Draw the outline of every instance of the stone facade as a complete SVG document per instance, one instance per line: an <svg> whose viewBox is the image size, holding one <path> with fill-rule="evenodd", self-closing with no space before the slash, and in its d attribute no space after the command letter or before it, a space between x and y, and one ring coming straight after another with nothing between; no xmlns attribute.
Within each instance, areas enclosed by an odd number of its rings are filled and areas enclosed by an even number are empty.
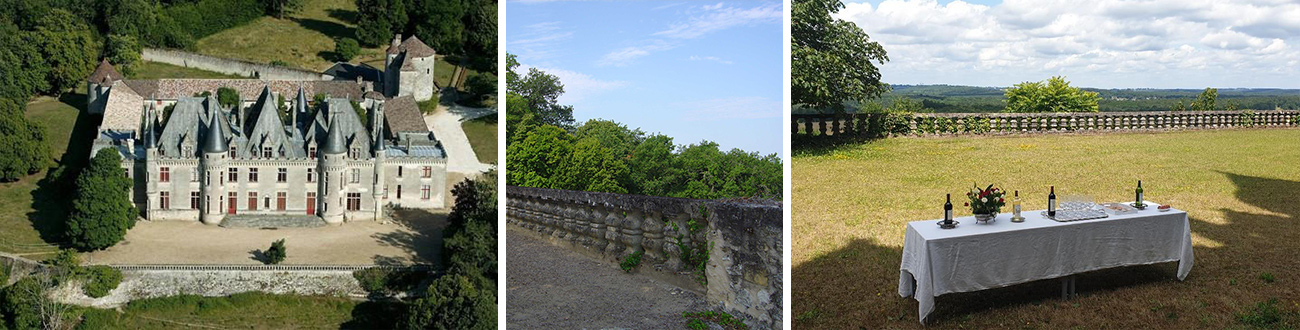
<svg viewBox="0 0 1300 330"><path fill-rule="evenodd" d="M683 254L676 243L679 238L686 246L706 245L709 252L706 268L706 299L709 304L743 319L751 327L757 329L782 328L782 298L783 278L782 208L774 202L732 202L547 189L509 186L507 190L507 222L539 233L578 251L617 263L627 254L643 252L641 269L663 270L674 274L694 272L693 268L683 262ZM703 230L691 232L692 224L705 226Z"/></svg>
<svg viewBox="0 0 1300 330"><path fill-rule="evenodd" d="M381 219L383 207L444 208L446 180L446 152L427 128L392 138L385 117L387 99L362 98L364 87L342 97L328 97L321 105L308 99L309 93L327 90L352 91L345 81L270 82L255 80L136 81L134 88L128 82L102 80L110 89L96 97L107 105L91 154L103 148L116 148L123 157L123 166L135 182L131 197L146 219L196 221L214 225L233 215L316 215L327 223ZM221 87L237 88L243 96L257 95L232 107L221 106L214 96L194 97L184 96L205 88L212 92ZM403 100L390 110L407 117L418 112L413 102ZM136 89L154 89L143 97ZM352 104L361 104L364 120ZM287 100L287 109L281 110L280 97ZM152 97L159 94L175 98L168 99Z"/></svg>
<svg viewBox="0 0 1300 330"><path fill-rule="evenodd" d="M412 95L418 101L424 101L432 99L436 87L433 81L436 58L436 52L413 35L400 42L400 35L396 35L386 52L384 82L386 94L390 96L399 96Z"/></svg>

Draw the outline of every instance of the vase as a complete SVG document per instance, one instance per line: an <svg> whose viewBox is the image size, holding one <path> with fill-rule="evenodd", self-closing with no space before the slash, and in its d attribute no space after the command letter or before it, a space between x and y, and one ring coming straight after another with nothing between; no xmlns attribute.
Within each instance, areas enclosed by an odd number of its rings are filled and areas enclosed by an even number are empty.
<svg viewBox="0 0 1300 330"><path fill-rule="evenodd" d="M994 221L997 215L996 213L976 213L974 215L977 223L984 224L990 223Z"/></svg>

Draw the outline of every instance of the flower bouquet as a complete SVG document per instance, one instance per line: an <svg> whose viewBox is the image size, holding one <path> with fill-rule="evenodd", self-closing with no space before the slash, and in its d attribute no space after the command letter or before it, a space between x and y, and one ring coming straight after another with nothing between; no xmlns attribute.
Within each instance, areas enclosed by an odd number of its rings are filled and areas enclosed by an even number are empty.
<svg viewBox="0 0 1300 330"><path fill-rule="evenodd" d="M969 200L965 205L970 207L975 216L978 223L987 223L996 217L999 212L1001 207L1005 205L1005 192L997 188L991 184L981 190L977 185L973 185L972 190L968 191L967 196Z"/></svg>

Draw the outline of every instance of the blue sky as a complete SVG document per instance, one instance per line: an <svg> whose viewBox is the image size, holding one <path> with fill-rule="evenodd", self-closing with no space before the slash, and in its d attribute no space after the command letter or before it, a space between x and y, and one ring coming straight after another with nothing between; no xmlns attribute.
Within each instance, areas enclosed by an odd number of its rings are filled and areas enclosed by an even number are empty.
<svg viewBox="0 0 1300 330"><path fill-rule="evenodd" d="M782 2L778 1L707 2L695 1L672 2L660 1L533 1L508 1L506 11L506 51L517 56L524 74L531 66L558 76L567 90L560 103L574 105L574 116L580 123L595 118L613 120L650 133L657 132L673 137L677 145L691 144L706 140L717 142L724 151L736 148L763 154L782 153L782 84Z"/></svg>
<svg viewBox="0 0 1300 330"><path fill-rule="evenodd" d="M1300 88L1300 12L1300 2L1287 0L1094 0L1085 2L1070 0L941 1L932 0L849 0L836 17L854 22L887 50L891 61L880 67L884 82L896 84L950 84L1006 87L1024 81L1040 81L1054 75L1064 75L1077 86L1105 88L1156 88L1255 87Z"/></svg>

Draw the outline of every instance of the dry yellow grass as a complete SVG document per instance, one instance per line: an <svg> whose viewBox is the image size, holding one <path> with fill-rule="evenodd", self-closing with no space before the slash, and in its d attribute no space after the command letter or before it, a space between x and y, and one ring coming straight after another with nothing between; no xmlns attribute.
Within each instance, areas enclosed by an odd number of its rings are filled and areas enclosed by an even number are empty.
<svg viewBox="0 0 1300 330"><path fill-rule="evenodd" d="M1300 131L1292 128L1162 133L1010 137L911 138L890 139L833 147L796 149L792 161L792 269L793 323L796 328L918 329L916 300L897 295L897 281L905 222L941 218L944 193L962 194L973 182L995 183L1007 190L1020 190L1028 209L1045 209L1048 185L1056 185L1058 195L1085 194L1099 201L1128 201L1136 180L1143 179L1147 199L1187 210L1191 219L1197 264L1185 282L1175 280L1173 263L1115 269L1084 274L1078 281L1079 299L1059 301L1059 281L1047 280L987 291L940 296L928 328L973 328L1084 329L1141 328L1178 329L1240 327L1235 315L1269 298L1276 298L1286 314L1280 323L1299 326L1300 294L1300 230L1295 219L1300 213ZM1270 283L1261 278L1266 272L1276 280ZM957 204L957 215L971 213Z"/></svg>

